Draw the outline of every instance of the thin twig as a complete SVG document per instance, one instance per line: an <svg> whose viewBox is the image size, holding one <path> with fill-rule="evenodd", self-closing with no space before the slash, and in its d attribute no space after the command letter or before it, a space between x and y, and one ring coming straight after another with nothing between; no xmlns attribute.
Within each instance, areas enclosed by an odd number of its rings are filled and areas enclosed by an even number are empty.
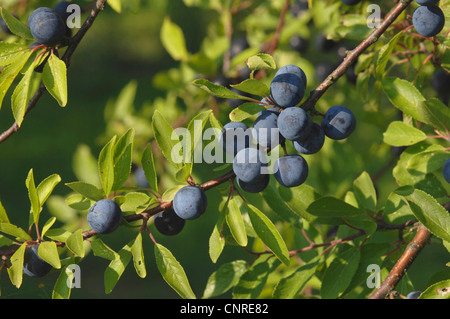
<svg viewBox="0 0 450 319"><path fill-rule="evenodd" d="M347 70L368 47L377 42L380 37L395 20L412 1L413 0L401 0L390 12L378 28L377 28L353 50L349 52L347 56L339 66L315 89L308 98L308 99L300 106L306 110L313 110L317 102L321 97L341 76L345 74Z"/></svg>

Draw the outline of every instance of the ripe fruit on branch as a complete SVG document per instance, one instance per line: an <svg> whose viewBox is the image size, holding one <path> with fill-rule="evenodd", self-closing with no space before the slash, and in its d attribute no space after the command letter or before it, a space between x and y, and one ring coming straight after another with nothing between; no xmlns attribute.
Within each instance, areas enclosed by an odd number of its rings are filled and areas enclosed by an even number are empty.
<svg viewBox="0 0 450 319"><path fill-rule="evenodd" d="M179 217L185 220L191 220L196 219L203 215L206 210L207 206L207 199L206 195L203 190L198 187L194 186L186 186L178 190L173 200L173 208L176 214Z"/></svg>
<svg viewBox="0 0 450 319"><path fill-rule="evenodd" d="M270 88L270 95L272 99L275 103L281 107L285 108L295 106L302 100L306 89L307 83L307 79L305 74L302 69L295 65L285 65L277 71L271 83Z"/></svg>
<svg viewBox="0 0 450 319"><path fill-rule="evenodd" d="M48 274L52 270L52 266L46 262L38 255L38 251L39 245L35 245L26 248L24 258L23 270L25 274L31 277L42 277Z"/></svg>
<svg viewBox="0 0 450 319"><path fill-rule="evenodd" d="M259 150L255 148L247 148L238 152L234 159L233 164L233 170L237 178L244 182L248 183L252 183L260 180L264 174L263 169L267 164L267 160L264 154Z"/></svg>
<svg viewBox="0 0 450 319"><path fill-rule="evenodd" d="M33 11L30 15L28 20L28 24L32 35L39 43L49 46L53 46L59 44L63 40L66 31L64 22L58 14L54 11L49 8L42 7Z"/></svg>
<svg viewBox="0 0 450 319"><path fill-rule="evenodd" d="M281 185L289 188L298 186L304 183L308 176L308 165L305 159L300 155L296 154L292 154L279 158L276 162L274 166L274 175L276 179Z"/></svg>
<svg viewBox="0 0 450 319"><path fill-rule="evenodd" d="M99 234L107 234L112 232L117 229L120 224L122 220L122 212L118 204L112 200L108 199L102 199L95 203L89 210L87 216L87 221L92 230Z"/></svg>
<svg viewBox="0 0 450 319"><path fill-rule="evenodd" d="M258 116L253 125L252 133L253 137L258 143L260 145L264 147L268 147L273 148L284 141L284 137L280 133L278 127L278 123L279 113L272 109L267 109L260 112Z"/></svg>
<svg viewBox="0 0 450 319"><path fill-rule="evenodd" d="M293 141L293 145L297 152L307 155L315 154L321 150L324 144L325 140L325 134L323 130L320 125L316 123L312 123L312 128L307 138L303 140L299 140Z"/></svg>
<svg viewBox="0 0 450 319"><path fill-rule="evenodd" d="M268 174L263 174L261 178L253 182L249 183L244 182L238 178L236 180L239 187L246 192L251 193L257 193L261 192L267 187L270 180L270 175Z"/></svg>
<svg viewBox="0 0 450 319"><path fill-rule="evenodd" d="M219 137L219 143L225 152L235 155L241 150L250 146L251 133L248 126L241 122L228 122L223 128Z"/></svg>
<svg viewBox="0 0 450 319"><path fill-rule="evenodd" d="M179 217L175 212L173 208L168 208L160 214L154 217L154 224L157 230L162 234L168 236L173 236L179 234L185 226L185 220Z"/></svg>
<svg viewBox="0 0 450 319"><path fill-rule="evenodd" d="M341 140L346 138L352 134L356 127L356 120L353 113L347 108L343 106L332 106L327 112L321 124L321 126L325 133L325 135L332 139L337 140Z"/></svg>
<svg viewBox="0 0 450 319"><path fill-rule="evenodd" d="M281 112L278 118L278 128L282 136L287 139L292 141L307 138L311 131L312 126L312 122L310 118L306 112L302 108L298 107L293 107L285 109Z"/></svg>
<svg viewBox="0 0 450 319"><path fill-rule="evenodd" d="M421 36L428 37L432 37L436 35L443 29L445 22L445 17L443 12L438 6L434 5L428 5L426 6L420 6L414 11L412 19L414 27Z"/></svg>

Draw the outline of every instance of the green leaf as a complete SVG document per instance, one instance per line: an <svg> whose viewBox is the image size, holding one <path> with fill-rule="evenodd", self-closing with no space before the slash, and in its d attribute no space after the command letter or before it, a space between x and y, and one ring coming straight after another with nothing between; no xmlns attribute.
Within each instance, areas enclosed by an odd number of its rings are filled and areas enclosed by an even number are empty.
<svg viewBox="0 0 450 319"><path fill-rule="evenodd" d="M115 259L111 261L104 273L105 291L106 295L107 294L111 293L118 281L121 277L132 257L131 249L132 243L133 245L134 240L133 240L122 248L115 256Z"/></svg>
<svg viewBox="0 0 450 319"><path fill-rule="evenodd" d="M135 214L139 214L148 209L155 203L157 202L156 200L151 198L151 197L144 193L138 192L130 192L123 196L124 200L122 204L120 205L123 212L127 212Z"/></svg>
<svg viewBox="0 0 450 319"><path fill-rule="evenodd" d="M430 195L420 190L416 189L411 195L405 197L410 203L411 210L420 222L432 233L436 236L446 241L450 241L450 215L446 209L441 205Z"/></svg>
<svg viewBox="0 0 450 319"><path fill-rule="evenodd" d="M103 258L112 261L119 258L120 256L113 250L104 243L101 239L97 238L91 241L91 247L95 256Z"/></svg>
<svg viewBox="0 0 450 319"><path fill-rule="evenodd" d="M154 249L155 257L157 266L159 271L166 282L184 299L197 299L189 283L188 279L184 270L180 264L175 258L169 250L163 246L159 244L155 244Z"/></svg>
<svg viewBox="0 0 450 319"><path fill-rule="evenodd" d="M17 124L21 127L24 118L26 109L29 101L30 95L30 85L32 76L34 71L35 63L33 63L28 69L27 71L15 88L11 98L11 105L14 118Z"/></svg>
<svg viewBox="0 0 450 319"><path fill-rule="evenodd" d="M106 3L108 3L112 9L118 13L121 13L122 9L122 0L110 0Z"/></svg>
<svg viewBox="0 0 450 319"><path fill-rule="evenodd" d="M245 102L238 107L234 109L230 112L229 117L231 121L239 122L244 120L252 116L257 114L257 113L266 109L263 105L257 103L251 102Z"/></svg>
<svg viewBox="0 0 450 319"><path fill-rule="evenodd" d="M53 240L64 242L66 242L69 237L70 237L72 233L62 228L58 228L54 229L50 229L46 232L45 236Z"/></svg>
<svg viewBox="0 0 450 319"><path fill-rule="evenodd" d="M270 93L270 91L266 84L259 80L253 79L247 79L242 82L238 84L232 85L230 86L241 91L254 95L262 97L268 96Z"/></svg>
<svg viewBox="0 0 450 319"><path fill-rule="evenodd" d="M170 17L165 17L161 29L160 39L164 47L168 52L174 60L181 61L187 61L189 57L189 54L187 50L184 35L182 29L177 25L171 21Z"/></svg>
<svg viewBox="0 0 450 319"><path fill-rule="evenodd" d="M21 285L23 280L23 272L24 256L26 247L26 243L23 243L10 258L11 266L7 269L11 282L16 288L20 288Z"/></svg>
<svg viewBox="0 0 450 319"><path fill-rule="evenodd" d="M345 291L342 296L344 296L348 293L350 293L362 285L368 286L366 285L369 274L367 270L369 265L382 265L385 256L391 249L390 243L366 243L361 247L361 256L359 262L358 268L350 283Z"/></svg>
<svg viewBox="0 0 450 319"><path fill-rule="evenodd" d="M267 281L268 277L280 264L279 259L262 256L255 261L250 268L247 269L244 274L242 274L238 282L234 288L232 294L234 299L255 299L259 297Z"/></svg>
<svg viewBox="0 0 450 319"><path fill-rule="evenodd" d="M147 273L145 265L144 253L142 243L142 235L143 234L139 233L136 238L131 248L131 252L132 254L134 266L137 273L139 277L144 278L146 277Z"/></svg>
<svg viewBox="0 0 450 319"><path fill-rule="evenodd" d="M49 264L54 268L59 269L61 268L61 264L57 248L56 243L52 241L47 241L39 244L38 253L39 257L41 258Z"/></svg>
<svg viewBox="0 0 450 319"><path fill-rule="evenodd" d="M238 94L225 87L215 84L205 79L198 79L194 81L193 80L193 85L205 91L210 94L220 98L229 99L233 99L252 100L251 98L244 96Z"/></svg>
<svg viewBox="0 0 450 319"><path fill-rule="evenodd" d="M14 240L11 239L4 236L0 234L0 247L8 246L13 245L14 245Z"/></svg>
<svg viewBox="0 0 450 319"><path fill-rule="evenodd" d="M193 157L194 152L201 153L201 143L202 133L205 126L209 118L213 111L206 111L200 113L193 118L189 123L187 127L189 134L190 134L188 139L185 135L181 142L184 147L185 152L183 152L183 162L185 163L192 164L195 160ZM186 170L186 177L181 181L185 181L190 174L192 169L192 165L189 165L189 169ZM190 141L190 146L185 145Z"/></svg>
<svg viewBox="0 0 450 319"><path fill-rule="evenodd" d="M261 194L268 206L277 214L286 221L290 223L293 227L303 227L300 221L300 217L289 208L284 200L278 192L277 187L278 182L274 179L270 179L269 183L265 190Z"/></svg>
<svg viewBox="0 0 450 319"><path fill-rule="evenodd" d="M440 151L444 150L443 146L434 144L430 144L425 142L422 142L409 147L402 153L393 170L393 175L400 186L410 185L418 189L420 189L437 198L445 196L447 192L438 179L433 173L423 174L413 174L407 169L409 160L414 156L419 153L427 151Z"/></svg>
<svg viewBox="0 0 450 319"><path fill-rule="evenodd" d="M68 269L67 265L66 267L63 267L59 275L52 292L52 299L70 299L70 298L72 287L69 283L72 283L74 274L72 270Z"/></svg>
<svg viewBox="0 0 450 319"><path fill-rule="evenodd" d="M228 209L226 213L226 221L230 229L231 233L239 246L246 246L248 242L247 233L245 227L244 221L240 210L238 205L234 197L230 199L228 205Z"/></svg>
<svg viewBox="0 0 450 319"><path fill-rule="evenodd" d="M30 50L29 49L26 45L18 43L17 43L0 42L0 66L5 66L14 63L17 57L26 53Z"/></svg>
<svg viewBox="0 0 450 319"><path fill-rule="evenodd" d="M13 236L18 239L18 240L23 242L27 241L31 241L32 239L28 233L26 232L21 228L15 225L8 223L0 223L0 232Z"/></svg>
<svg viewBox="0 0 450 319"><path fill-rule="evenodd" d="M53 191L57 184L61 181L61 177L57 174L54 174L46 178L38 185L37 189L37 193L39 200L40 205L43 206L43 205L47 200Z"/></svg>
<svg viewBox="0 0 450 319"><path fill-rule="evenodd" d="M278 183L275 183L281 198L292 211L299 216L310 222L313 222L339 224L340 219L332 217L333 218L324 217L326 218L319 217L310 213L309 211L309 207L314 201L319 199L321 196L314 188L308 185L304 184L294 188L288 188L280 186Z"/></svg>
<svg viewBox="0 0 450 319"><path fill-rule="evenodd" d="M395 77L388 77L382 79L382 86L385 93L393 105L399 109L404 113L412 117L417 120L422 122L426 122L424 118L419 114L418 107L425 99L417 88L411 83L405 80Z"/></svg>
<svg viewBox="0 0 450 319"><path fill-rule="evenodd" d="M249 208L248 213L253 227L256 233L268 248L276 255L278 259L286 265L289 265L290 261L290 257L289 252L285 243L283 239L278 231L275 226L268 217L263 214L260 210L251 204L246 204Z"/></svg>
<svg viewBox="0 0 450 319"><path fill-rule="evenodd" d="M157 193L158 191L158 182L156 170L153 155L151 144L148 144L143 153L141 161L142 167L144 171L145 176L151 190Z"/></svg>
<svg viewBox="0 0 450 319"><path fill-rule="evenodd" d="M88 145L81 144L77 146L75 153L73 157L73 161L72 168L75 175L79 181L82 181L96 186L100 186L100 182L99 178L98 171L97 159L93 155Z"/></svg>
<svg viewBox="0 0 450 319"><path fill-rule="evenodd" d="M414 174L420 173L425 174L433 172L441 168L445 162L450 156L450 152L443 150L436 150L434 151L429 151L421 152L412 156L407 163L407 170Z"/></svg>
<svg viewBox="0 0 450 319"><path fill-rule="evenodd" d="M343 201L333 197L327 197L327 196L319 199L312 203L308 208L308 212L314 215L322 217L350 217L355 215L362 214L361 210L351 205L350 205Z"/></svg>
<svg viewBox="0 0 450 319"><path fill-rule="evenodd" d="M51 217L50 219L46 221L46 222L42 228L41 235L41 237L44 237L47 232L52 226L55 222L56 221L56 217Z"/></svg>
<svg viewBox="0 0 450 319"><path fill-rule="evenodd" d="M58 103L62 107L66 106L68 98L67 83L67 68L65 63L56 56L57 55L52 54L49 58L47 62L44 67L42 76L43 82L45 86L49 92L55 99Z"/></svg>
<svg viewBox="0 0 450 319"><path fill-rule="evenodd" d="M107 197L110 193L112 189L114 182L114 147L116 139L115 135L103 148L100 153L98 160L98 168L102 186L104 194Z"/></svg>
<svg viewBox="0 0 450 319"><path fill-rule="evenodd" d="M323 299L336 299L343 293L351 282L353 277L355 274L358 267L361 254L360 249L352 247L340 254L334 259L326 270L324 275L320 292Z"/></svg>
<svg viewBox="0 0 450 319"><path fill-rule="evenodd" d="M318 264L317 260L316 262L309 263L299 267L293 273L288 276L281 279L278 283L274 289L273 296L274 299L292 299L296 296L298 292L302 290L307 283L314 275Z"/></svg>
<svg viewBox="0 0 450 319"><path fill-rule="evenodd" d="M27 40L34 40L34 39L28 26L23 23L3 8L0 8L1 10L1 14L8 27L11 31L13 33L18 36Z"/></svg>
<svg viewBox="0 0 450 319"><path fill-rule="evenodd" d="M122 186L127 180L130 174L132 161L133 144L135 132L134 129L131 128L120 138L115 145L114 150L114 183L112 187L113 190L119 190Z"/></svg>
<svg viewBox="0 0 450 319"><path fill-rule="evenodd" d="M71 252L77 256L81 257L85 257L84 242L82 231L81 229L78 229L67 238L66 243L67 247Z"/></svg>
<svg viewBox="0 0 450 319"><path fill-rule="evenodd" d="M424 101L418 105L418 112L425 122L440 131L445 132L450 130L450 111L448 107L440 100L436 98L435 98Z"/></svg>
<svg viewBox="0 0 450 319"><path fill-rule="evenodd" d="M353 188L355 196L361 207L371 211L376 211L377 202L376 193L372 180L370 176L367 172L363 172L353 183Z"/></svg>
<svg viewBox="0 0 450 319"><path fill-rule="evenodd" d="M32 211L34 219L34 223L37 225L38 224L39 216L41 209L41 205L35 184L34 180L33 169L31 169L28 174L26 181L26 185L28 190L28 193L31 204Z"/></svg>
<svg viewBox="0 0 450 319"><path fill-rule="evenodd" d="M214 114L215 113L210 113L210 117L209 118L211 126L214 130L216 134L215 135L217 139L220 135L220 133L223 128L223 127L219 121L217 119Z"/></svg>
<svg viewBox="0 0 450 319"><path fill-rule="evenodd" d="M219 296L225 293L237 284L241 276L247 269L247 262L243 260L237 260L222 265L222 266L209 277L202 298L205 299L214 297Z"/></svg>
<svg viewBox="0 0 450 319"><path fill-rule="evenodd" d="M173 153L176 145L180 143L179 137L161 113L157 110L153 113L152 124L155 138L160 148L162 153L165 157L174 167L178 169L182 167L182 155Z"/></svg>
<svg viewBox="0 0 450 319"><path fill-rule="evenodd" d="M186 186L187 185L176 185L171 187L170 187L163 193L162 198L163 201L168 202L172 201L177 192L177 191Z"/></svg>
<svg viewBox="0 0 450 319"><path fill-rule="evenodd" d="M253 71L256 71L264 69L274 69L276 68L276 64L272 56L268 54L261 53L247 59L246 63L249 68Z"/></svg>
<svg viewBox="0 0 450 319"><path fill-rule="evenodd" d="M393 37L391 39L387 44L382 47L378 55L378 58L376 68L376 74L378 79L382 78L385 72L386 66L392 53L396 46L400 36L404 33L400 32Z"/></svg>
<svg viewBox="0 0 450 319"><path fill-rule="evenodd" d="M9 219L7 215L6 211L3 206L0 200L0 223L10 223Z"/></svg>
<svg viewBox="0 0 450 319"><path fill-rule="evenodd" d="M225 246L225 239L223 235L223 229L226 217L225 216L228 210L227 203L223 202L219 207L219 214L218 219L215 225L209 239L209 255L213 263L216 263L222 252Z"/></svg>
<svg viewBox="0 0 450 319"><path fill-rule="evenodd" d="M426 139L426 134L420 130L405 123L400 121L394 121L389 124L387 131L383 135L383 139L384 143L394 146L407 146L415 144L422 141Z"/></svg>
<svg viewBox="0 0 450 319"><path fill-rule="evenodd" d="M25 64L28 60L32 53L31 51L24 51L15 59L13 63L5 67L2 71L0 75L0 110L4 98L11 85Z"/></svg>
<svg viewBox="0 0 450 319"><path fill-rule="evenodd" d="M65 185L72 189L74 191L78 193L91 200L96 201L100 200L104 198L104 195L102 191L95 186L91 184L83 182L73 182L71 183L66 183Z"/></svg>
<svg viewBox="0 0 450 319"><path fill-rule="evenodd" d="M422 293L419 297L419 299L450 299L450 280L444 280L439 282L438 282L430 286L424 291Z"/></svg>

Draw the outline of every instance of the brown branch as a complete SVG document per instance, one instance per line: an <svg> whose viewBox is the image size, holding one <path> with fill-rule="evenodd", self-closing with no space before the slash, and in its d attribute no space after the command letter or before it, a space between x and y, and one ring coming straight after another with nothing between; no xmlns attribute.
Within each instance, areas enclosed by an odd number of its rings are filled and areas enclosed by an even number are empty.
<svg viewBox="0 0 450 319"><path fill-rule="evenodd" d="M270 43L270 46L267 51L268 54L273 55L278 46L282 30L283 27L285 22L285 18L290 6L290 1L286 0L281 13L280 16L276 31L275 32L273 39ZM266 72L266 70L261 70L255 75L255 79L259 79L265 76Z"/></svg>
<svg viewBox="0 0 450 319"><path fill-rule="evenodd" d="M71 39L69 44L62 59L66 64L67 67L69 67L71 58L76 48L87 32L92 25L95 19L99 13L104 7L107 0L97 0L93 9L88 17L74 37ZM30 100L27 106L24 117L27 116L30 111L36 107L37 103L45 92L47 91L44 85L42 83L34 95ZM11 127L3 132L0 136L0 143L5 141L20 129L20 126L15 122Z"/></svg>
<svg viewBox="0 0 450 319"><path fill-rule="evenodd" d="M345 74L347 70L352 64L356 62L358 57L369 47L376 42L377 42L380 37L413 0L401 0L389 13L377 29L376 29L352 51L347 56L341 64L318 86L301 106L306 110L313 110L317 102L321 97L341 76Z"/></svg>
<svg viewBox="0 0 450 319"><path fill-rule="evenodd" d="M369 299L384 299L392 292L403 277L405 273L424 247L429 241L431 234L429 230L422 225L421 224L414 238L408 245L404 252L392 269L387 277L379 287L370 295Z"/></svg>
<svg viewBox="0 0 450 319"><path fill-rule="evenodd" d="M279 40L281 35L282 29L284 25L285 19L286 14L289 9L290 5L290 1L286 0L280 16L279 22L277 28L275 32L273 42L272 40L271 46L268 52L268 54L272 55L275 51L278 46Z"/></svg>

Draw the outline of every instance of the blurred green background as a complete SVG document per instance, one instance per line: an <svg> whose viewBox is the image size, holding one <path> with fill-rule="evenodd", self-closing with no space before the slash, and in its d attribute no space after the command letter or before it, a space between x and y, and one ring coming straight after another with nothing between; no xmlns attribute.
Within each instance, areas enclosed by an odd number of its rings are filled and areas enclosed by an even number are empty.
<svg viewBox="0 0 450 319"><path fill-rule="evenodd" d="M193 7L186 7L181 0L143 1L139 12L116 13L109 6L102 12L74 54L68 74L69 100L67 107L62 108L46 93L25 120L21 129L8 140L0 145L0 198L12 222L18 225L26 225L30 206L25 181L29 170L33 168L36 182L56 172L63 178L53 194L65 196L70 190L63 184L77 180L73 170L73 157L79 145L86 144L96 158L104 144L106 131L105 108L130 81L136 81L137 87L134 105L137 109L160 98L166 98L166 93L153 85L154 76L159 72L177 67L179 63L173 60L160 43L160 29L165 16L170 16L171 20L182 28L189 52L197 52L209 31L205 26L218 17L214 11ZM390 120L397 118L397 112L391 105L386 106L378 113L366 113L371 107L370 103L363 103L352 85L343 79L330 89L319 105L323 111L331 104L344 103L355 111L358 119L358 135L348 143L327 143L323 160L312 158L310 162L318 164L312 167L308 183L324 193L343 195L356 177L365 169L371 174L378 172L391 157L390 147L382 143L382 134ZM164 282L155 265L153 254L153 245L148 236L144 236L145 258L148 274L145 279L139 278L130 263L112 293L108 295L104 294L103 273L110 261L90 256L81 262L81 289L72 289L72 298L178 298L177 294ZM169 248L184 268L196 295L201 297L209 275L220 266L211 262L208 253L208 240L217 217L217 207L221 197L217 191L208 196L209 207L207 215L195 222L188 222L182 233L174 238L161 237L155 230L154 235L165 246ZM1 289L3 298L49 298L58 274L54 273L43 279L24 278L22 289L17 290L10 284L7 274L4 270L1 274ZM431 273L441 270L446 253L444 249L435 245L426 248L408 273L423 290L431 278L424 275L423 266ZM310 63L306 67L310 89L320 82L314 76L314 67L323 61L336 61L336 51L317 55L312 42L306 58ZM125 228L112 235L101 237L112 249L119 249L133 238L135 232ZM396 186L389 167L377 184L381 203ZM249 260L249 256L243 249L227 246L218 264L241 258ZM6 129L14 122L9 105L6 101L0 112L0 132ZM212 173L200 166L195 172L200 181L207 181ZM311 26L311 31L299 31L308 36L311 42L319 31ZM51 1L29 1L30 6L50 6ZM272 21L260 20L269 29L276 25L277 20ZM280 43L281 50L289 50L287 41ZM220 116L223 125L228 118L225 112ZM44 211L43 220L52 216ZM331 174L335 174L332 181L326 178ZM87 2L73 1L85 5Z"/></svg>

